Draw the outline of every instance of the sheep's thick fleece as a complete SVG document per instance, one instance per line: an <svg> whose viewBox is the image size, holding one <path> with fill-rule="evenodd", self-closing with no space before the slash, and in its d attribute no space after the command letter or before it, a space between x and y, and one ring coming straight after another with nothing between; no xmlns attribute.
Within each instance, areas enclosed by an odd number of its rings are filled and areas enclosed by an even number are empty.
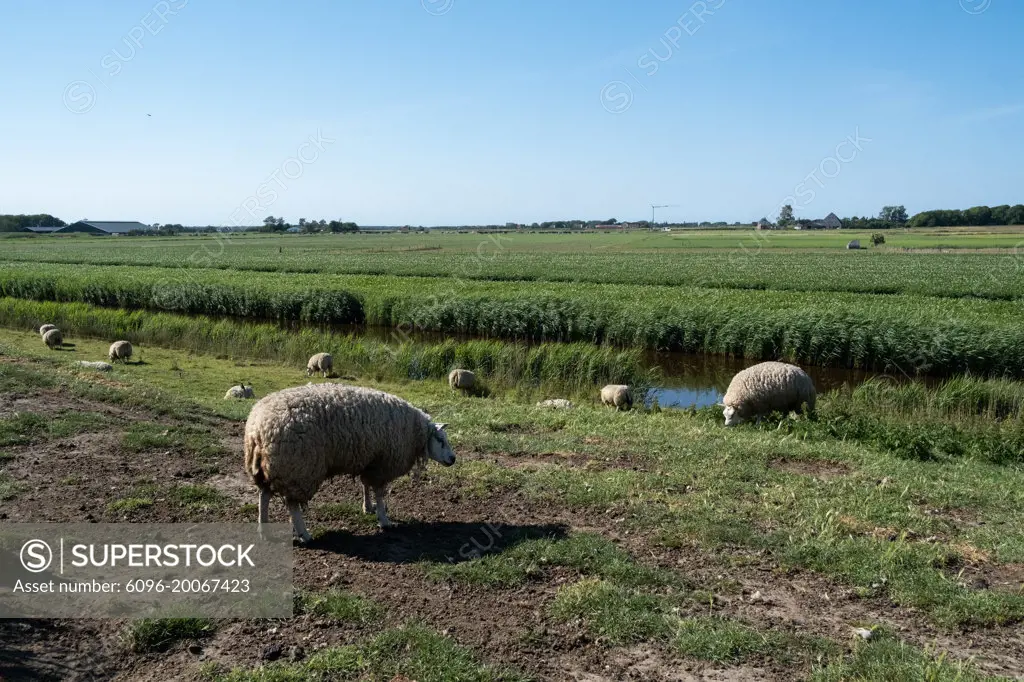
<svg viewBox="0 0 1024 682"><path fill-rule="evenodd" d="M464 369L455 369L450 372L448 379L451 390L457 389L468 390L474 387L476 379L475 375L472 371Z"/></svg>
<svg viewBox="0 0 1024 682"><path fill-rule="evenodd" d="M628 385L607 385L602 388L600 396L603 404L609 406L613 406L619 409L623 408L628 409L632 406L632 396Z"/></svg>
<svg viewBox="0 0 1024 682"><path fill-rule="evenodd" d="M49 330L43 334L42 339L46 346L50 348L61 347L63 343L62 335L59 329L54 328Z"/></svg>
<svg viewBox="0 0 1024 682"><path fill-rule="evenodd" d="M333 358L329 353L321 352L310 357L307 363L307 377L315 372L321 372L325 378L333 367Z"/></svg>
<svg viewBox="0 0 1024 682"><path fill-rule="evenodd" d="M121 360L126 360L132 356L133 350L131 343L125 340L120 340L112 343L108 352L108 357L110 361Z"/></svg>
<svg viewBox="0 0 1024 682"><path fill-rule="evenodd" d="M53 329L57 329L57 326L53 324L43 324L39 329L40 336L43 336L47 332Z"/></svg>
<svg viewBox="0 0 1024 682"><path fill-rule="evenodd" d="M791 364L772 361L757 364L743 370L734 376L723 399L727 412L725 422L729 425L776 411L800 410L802 403L807 403L809 412L814 410L816 399L816 391L812 380L803 369Z"/></svg>
<svg viewBox="0 0 1024 682"><path fill-rule="evenodd" d="M295 387L269 394L254 405L247 420L244 437L245 467L255 484L262 489L285 497L288 502L307 503L326 479L339 475L359 476L365 485L384 486L409 472L415 464L426 459L429 442L436 431L427 414L398 397L372 389L328 383Z"/></svg>
<svg viewBox="0 0 1024 682"><path fill-rule="evenodd" d="M228 399L250 399L254 397L254 393L251 386L239 385L230 387L223 398Z"/></svg>

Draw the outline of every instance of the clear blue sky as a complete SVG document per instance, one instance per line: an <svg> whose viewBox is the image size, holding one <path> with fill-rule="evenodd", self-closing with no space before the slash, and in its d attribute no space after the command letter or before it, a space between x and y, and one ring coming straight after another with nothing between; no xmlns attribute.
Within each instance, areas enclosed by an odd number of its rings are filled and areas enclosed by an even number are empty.
<svg viewBox="0 0 1024 682"><path fill-rule="evenodd" d="M260 223L265 216L339 218L365 224L441 224L527 222L561 218L648 218L651 204L680 204L658 213L659 220L756 220L792 194L797 216L875 214L883 204L904 203L909 211L1024 202L1024 3L1017 0L774 0L645 1L577 0L328 0L294 3L230 0L128 0L37 2L4 3L0 28L0 159L0 213L50 212L65 219L124 219L191 224ZM311 163L287 162L316 131L336 141L300 150ZM276 170L280 181L247 202L255 220L239 209ZM846 161L833 161L838 143L860 131L860 151L848 144L838 151Z"/></svg>

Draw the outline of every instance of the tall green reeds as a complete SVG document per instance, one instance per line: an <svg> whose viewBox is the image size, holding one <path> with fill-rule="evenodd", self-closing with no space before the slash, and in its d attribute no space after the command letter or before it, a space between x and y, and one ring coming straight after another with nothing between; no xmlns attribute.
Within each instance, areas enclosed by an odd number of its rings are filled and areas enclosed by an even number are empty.
<svg viewBox="0 0 1024 682"><path fill-rule="evenodd" d="M379 378L443 379L455 366L480 371L487 384L514 386L558 385L573 391L604 383L627 383L643 385L649 380L640 351L598 347L588 344L542 344L533 346L489 340L431 343L410 341L394 344L309 328L289 331L267 323L248 323L197 316L102 308L82 303L39 302L0 297L0 325L34 330L45 321L59 326L68 340L76 335L109 339L123 338L138 344L150 344L231 357L271 359L304 366L310 355L321 351L333 353L335 371Z"/></svg>

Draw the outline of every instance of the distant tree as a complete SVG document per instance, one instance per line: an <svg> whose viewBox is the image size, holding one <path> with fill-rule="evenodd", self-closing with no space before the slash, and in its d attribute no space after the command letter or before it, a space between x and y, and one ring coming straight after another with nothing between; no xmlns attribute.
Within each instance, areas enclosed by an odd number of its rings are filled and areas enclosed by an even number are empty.
<svg viewBox="0 0 1024 682"><path fill-rule="evenodd" d="M785 204L780 210L777 222L780 227L787 227L794 222L793 207L789 204Z"/></svg>
<svg viewBox="0 0 1024 682"><path fill-rule="evenodd" d="M903 205L893 205L891 206L884 206L879 214L879 218L884 221L898 225L902 225L907 222L908 218L907 211Z"/></svg>
<svg viewBox="0 0 1024 682"><path fill-rule="evenodd" d="M885 236L881 233L872 233L871 241L874 246L878 246L885 243Z"/></svg>
<svg viewBox="0 0 1024 682"><path fill-rule="evenodd" d="M964 220L964 224L971 226L983 226L992 224L992 210L987 206L976 206L963 211Z"/></svg>
<svg viewBox="0 0 1024 682"><path fill-rule="evenodd" d="M0 232L14 232L19 231L26 227L44 226L45 227L64 227L67 223L49 214L9 214L7 215L0 215Z"/></svg>

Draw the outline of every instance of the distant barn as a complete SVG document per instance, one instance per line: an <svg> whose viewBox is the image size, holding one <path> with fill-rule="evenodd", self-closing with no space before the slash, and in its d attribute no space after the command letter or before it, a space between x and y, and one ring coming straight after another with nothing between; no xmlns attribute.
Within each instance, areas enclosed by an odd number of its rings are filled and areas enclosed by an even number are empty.
<svg viewBox="0 0 1024 682"><path fill-rule="evenodd" d="M829 213L826 217L820 220L814 220L807 224L807 229L842 229L842 222L835 213Z"/></svg>
<svg viewBox="0 0 1024 682"><path fill-rule="evenodd" d="M82 220L69 225L56 231L61 234L70 232L104 235L121 235L136 232L149 232L154 230L150 226L134 221L94 221Z"/></svg>

